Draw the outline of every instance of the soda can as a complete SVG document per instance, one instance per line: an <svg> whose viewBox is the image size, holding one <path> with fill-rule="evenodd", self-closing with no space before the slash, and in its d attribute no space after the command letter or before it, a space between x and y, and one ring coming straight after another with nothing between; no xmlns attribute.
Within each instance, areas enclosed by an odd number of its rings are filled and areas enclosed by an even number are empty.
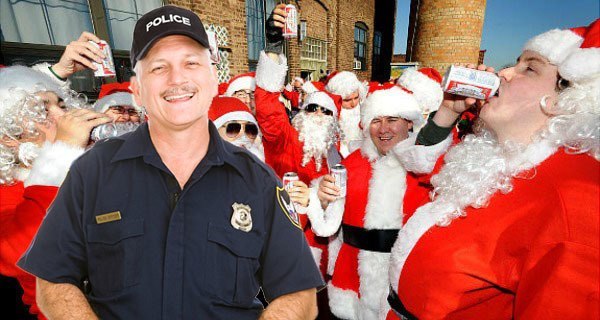
<svg viewBox="0 0 600 320"><path fill-rule="evenodd" d="M296 38L298 35L298 27L297 29L298 22L298 18L297 11L294 5L288 4L285 8L286 14L287 12L286 22L284 26L283 32L283 36L286 38Z"/></svg>
<svg viewBox="0 0 600 320"><path fill-rule="evenodd" d="M467 97L471 97L476 99L487 100L496 93L500 84L500 78L494 73L477 70L453 65L447 70L442 83L443 90L448 93Z"/></svg>
<svg viewBox="0 0 600 320"><path fill-rule="evenodd" d="M293 187L293 183L294 181L298 181L299 179L298 175L294 172L288 172L284 174L282 181L284 189L289 192L289 190Z"/></svg>
<svg viewBox="0 0 600 320"><path fill-rule="evenodd" d="M92 61L93 65L97 68L94 73L94 77L113 77L116 75L114 62L113 61L112 53L110 47L106 41L102 40L98 43L90 40L89 42L99 48L105 56L101 64L94 61Z"/></svg>
<svg viewBox="0 0 600 320"><path fill-rule="evenodd" d="M336 164L331 170L331 174L332 176L335 180L335 186L339 188L340 188L340 192L339 197L345 197L347 193L347 171L345 167L341 164Z"/></svg>

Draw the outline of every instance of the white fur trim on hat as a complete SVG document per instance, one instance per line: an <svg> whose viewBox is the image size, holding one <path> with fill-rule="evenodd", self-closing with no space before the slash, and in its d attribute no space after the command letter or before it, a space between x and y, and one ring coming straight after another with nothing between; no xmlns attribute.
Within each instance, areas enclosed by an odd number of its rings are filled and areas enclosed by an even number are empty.
<svg viewBox="0 0 600 320"><path fill-rule="evenodd" d="M286 57L282 54L279 55L280 64L270 59L264 51L261 51L256 72L256 85L261 88L269 92L280 92L285 82L285 78L288 69Z"/></svg>
<svg viewBox="0 0 600 320"><path fill-rule="evenodd" d="M35 159L28 178L24 182L24 186L38 185L53 186L60 186L65 178L72 163L76 159L84 152L84 148L72 146L60 141L52 143L46 142L41 149L39 156Z"/></svg>
<svg viewBox="0 0 600 320"><path fill-rule="evenodd" d="M371 122L374 118L384 116L396 116L413 122L414 127L419 128L424 121L421 108L419 106L414 96L397 87L373 92L365 101L361 106L361 123L363 130L367 130L364 135L368 137L368 129Z"/></svg>
<svg viewBox="0 0 600 320"><path fill-rule="evenodd" d="M338 112L336 106L332 98L326 93L317 91L310 94L306 97L301 109L305 109L309 104L316 104L325 108L333 112L333 116L337 118Z"/></svg>
<svg viewBox="0 0 600 320"><path fill-rule="evenodd" d="M63 97L60 82L55 81L53 78L42 72L37 71L25 66L13 66L0 69L0 110L2 110L10 105L15 99L14 93L10 91L13 88L20 91L24 91L30 94L40 91L51 91L57 93L62 99Z"/></svg>
<svg viewBox="0 0 600 320"><path fill-rule="evenodd" d="M135 108L139 113L140 107L135 104L132 94L127 92L116 92L109 95L105 96L95 102L94 106L94 110L99 113L103 113L108 110L109 107L118 106L131 106Z"/></svg>
<svg viewBox="0 0 600 320"><path fill-rule="evenodd" d="M227 89L224 95L227 96L231 97L236 91L243 90L249 90L254 91L256 87L256 82L254 77L248 76L244 76L236 79L228 85Z"/></svg>
<svg viewBox="0 0 600 320"><path fill-rule="evenodd" d="M594 78L600 77L600 48L584 48L582 49L577 49L562 62L559 66L559 74L567 80L571 81L578 82Z"/></svg>
<svg viewBox="0 0 600 320"><path fill-rule="evenodd" d="M536 52L547 58L553 65L560 65L568 55L580 46L583 41L583 38L570 30L553 29L534 37L527 42L522 50L528 50Z"/></svg>
<svg viewBox="0 0 600 320"><path fill-rule="evenodd" d="M358 90L360 98L361 103L366 97L367 91L365 85L359 81L357 77L354 73L347 71L341 71L332 77L328 82L326 86L326 90L334 94L339 95L344 99L347 98Z"/></svg>
<svg viewBox="0 0 600 320"><path fill-rule="evenodd" d="M443 99L443 92L440 83L437 82L418 71L416 68L409 68L404 70L397 82L399 84L403 87L413 92L413 94L419 105L423 110L423 113L429 113L438 109Z"/></svg>
<svg viewBox="0 0 600 320"><path fill-rule="evenodd" d="M213 121L214 125L218 128L219 128L227 122L236 120L239 121L247 121L252 123L258 126L258 124L256 120L253 115L249 112L243 111L233 111L235 112L230 112L225 114L218 118Z"/></svg>
<svg viewBox="0 0 600 320"><path fill-rule="evenodd" d="M313 82L308 81L302 85L302 90L307 93L312 93L318 91L318 89L311 83Z"/></svg>

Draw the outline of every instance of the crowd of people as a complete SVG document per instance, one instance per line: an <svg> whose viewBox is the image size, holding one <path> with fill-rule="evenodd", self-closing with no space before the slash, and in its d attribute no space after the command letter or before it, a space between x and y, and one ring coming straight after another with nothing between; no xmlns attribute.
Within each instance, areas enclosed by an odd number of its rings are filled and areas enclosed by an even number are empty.
<svg viewBox="0 0 600 320"><path fill-rule="evenodd" d="M497 95L482 100L444 93L441 74L433 68L407 69L400 78L384 83L362 81L351 71L335 70L319 81L293 77L286 85L288 69L282 32L286 16L284 5L275 6L266 24L267 43L254 72L240 74L218 85L209 39L198 16L187 9L167 5L144 14L135 25L130 56L135 75L128 82L104 84L94 104L70 88L68 77L101 61L103 54L93 43L101 40L87 31L67 46L58 63L0 67L0 275L18 280L29 313L41 319L157 318L248 319L593 319L599 317L600 109L600 19L585 27L550 30L527 41L515 65L499 71L500 83ZM331 171L341 165L346 169L345 184ZM282 179L291 171L298 179L283 186ZM466 65L479 71L496 72L485 65ZM474 125L456 125L465 118Z"/></svg>

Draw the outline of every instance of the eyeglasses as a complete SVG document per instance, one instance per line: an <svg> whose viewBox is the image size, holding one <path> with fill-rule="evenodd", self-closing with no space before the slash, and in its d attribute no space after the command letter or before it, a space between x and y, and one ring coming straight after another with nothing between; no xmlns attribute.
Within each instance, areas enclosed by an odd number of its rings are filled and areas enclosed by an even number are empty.
<svg viewBox="0 0 600 320"><path fill-rule="evenodd" d="M133 109L135 108L130 108L122 106L113 106L109 107L109 110L114 111L114 112L119 114L123 114L127 113L130 116L135 116L139 115L137 110Z"/></svg>
<svg viewBox="0 0 600 320"><path fill-rule="evenodd" d="M233 138L238 137L242 129L242 125L244 128L245 135L249 137L247 138L253 139L257 137L258 133L258 128L256 124L250 123L243 124L235 122L231 122L226 124L226 134L229 138Z"/></svg>
<svg viewBox="0 0 600 320"><path fill-rule="evenodd" d="M322 113L326 114L324 115L332 116L333 114L334 113L330 110L317 104L310 104L306 106L305 110L310 113L316 112L316 111L320 109Z"/></svg>
<svg viewBox="0 0 600 320"><path fill-rule="evenodd" d="M254 99L254 91L248 90L239 90L235 92L234 92L233 96L240 99L248 99L246 98Z"/></svg>

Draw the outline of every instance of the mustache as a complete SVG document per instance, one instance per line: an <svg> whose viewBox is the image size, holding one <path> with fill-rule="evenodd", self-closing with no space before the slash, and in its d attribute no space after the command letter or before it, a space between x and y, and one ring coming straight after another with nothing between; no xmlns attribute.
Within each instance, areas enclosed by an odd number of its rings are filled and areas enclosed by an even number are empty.
<svg viewBox="0 0 600 320"><path fill-rule="evenodd" d="M173 87L167 89L161 93L161 96L176 95L188 94L189 93L195 94L198 90L196 86L189 84L184 84L184 85Z"/></svg>

